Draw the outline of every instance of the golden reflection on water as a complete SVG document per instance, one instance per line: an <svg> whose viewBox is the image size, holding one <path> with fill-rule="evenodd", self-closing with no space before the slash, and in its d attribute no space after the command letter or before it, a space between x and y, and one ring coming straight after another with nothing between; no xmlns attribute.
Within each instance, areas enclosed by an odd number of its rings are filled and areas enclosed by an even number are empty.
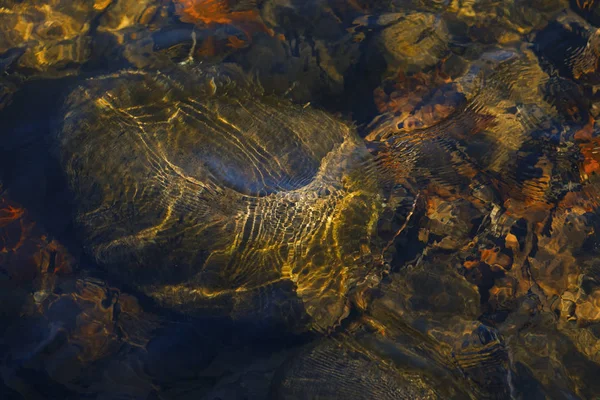
<svg viewBox="0 0 600 400"><path fill-rule="evenodd" d="M0 0L0 184L0 234L0 396L65 398L115 396L126 398L345 398L597 398L600 342L600 268L598 262L598 75L600 7L595 1L248 0L25 0Z"/></svg>
<svg viewBox="0 0 600 400"><path fill-rule="evenodd" d="M93 253L102 262L114 265L117 273L135 280L138 273L149 280L141 285L147 293L166 305L190 310L212 299L231 298L230 313L237 314L237 302L243 302L262 288L283 280L290 280L317 328L322 330L332 326L345 314L347 292L382 273L383 261L377 251L377 224L387 201L369 153L351 128L321 112L295 106L272 97L262 100L259 91L248 93L249 87L237 87L217 71L197 81L177 82L160 75L126 73L90 81L90 89L81 89L73 95L61 139L64 164L80 199L95 200L82 203L78 220L84 227ZM178 284L160 281L175 268ZM195 91L192 98L186 86L200 87L206 81L204 92Z"/></svg>

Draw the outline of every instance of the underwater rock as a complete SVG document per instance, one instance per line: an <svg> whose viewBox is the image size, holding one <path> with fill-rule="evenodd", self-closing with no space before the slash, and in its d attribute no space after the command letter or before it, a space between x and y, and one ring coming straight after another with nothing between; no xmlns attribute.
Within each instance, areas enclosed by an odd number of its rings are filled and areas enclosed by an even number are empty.
<svg viewBox="0 0 600 400"><path fill-rule="evenodd" d="M431 196L428 198L427 211L428 223L422 229L437 239L435 245L437 247L448 250L456 250L463 247L470 239L471 233L474 227L474 223L477 219L481 218L481 214L468 202L462 199L458 199L451 202Z"/></svg>
<svg viewBox="0 0 600 400"><path fill-rule="evenodd" d="M2 366L0 376L6 385L27 398L41 398L49 395L64 396L72 393L85 391L76 380L83 377L87 367L105 357L114 355L125 343L135 346L144 346L156 320L144 313L134 298L97 280L89 279L74 279L78 261L58 241L50 239L44 229L35 221L27 210L10 200L4 192L0 197L0 316L3 322L0 332L0 346L4 349L0 357Z"/></svg>
<svg viewBox="0 0 600 400"><path fill-rule="evenodd" d="M447 43L449 39L447 29L444 22L433 14L415 13L399 17L397 21L382 30L379 36L378 43L386 59L390 71L402 70L408 72L416 72L437 64L448 52Z"/></svg>
<svg viewBox="0 0 600 400"><path fill-rule="evenodd" d="M51 76L70 74L89 58L91 50L91 39L88 35L90 31L92 20L107 6L108 2L71 1L55 0L38 0L26 2L7 0L0 9L0 24L3 28L0 32L0 54L16 48L25 50L15 64L15 68L31 70L35 73L45 73Z"/></svg>
<svg viewBox="0 0 600 400"><path fill-rule="evenodd" d="M536 308L529 307L528 315L523 315L523 320L526 324L521 328L521 332L512 336L508 342L508 346L510 350L510 359L514 373L512 383L524 396L551 397L564 399L576 397L583 398L589 398L599 386L592 377L600 371L597 363L589 360L577 347L575 342L567 335L557 329L556 322L553 314L541 310L539 302Z"/></svg>
<svg viewBox="0 0 600 400"><path fill-rule="evenodd" d="M103 379L104 388L95 386L94 371L105 359L121 352L126 353L126 347L143 348L149 340L150 333L157 325L157 319L142 311L136 299L98 280L88 279L64 279L44 298L39 300L35 311L26 315L8 327L0 342L11 344L3 362L3 377L6 384L26 397L35 394L46 396L50 388L38 387L40 381L47 380L55 390L68 393L110 392L115 393L129 386L128 391L136 391L137 382L129 377L128 384L121 383L121 388L114 382ZM146 378L146 383L140 385L142 390L151 391L150 380ZM112 360L113 365L118 366L118 361ZM131 375L125 370L123 376Z"/></svg>
<svg viewBox="0 0 600 400"><path fill-rule="evenodd" d="M145 27L151 29L156 29L163 24L167 16L167 6L164 1L145 0L141 1L125 0L104 0L111 5L102 14L98 22L98 31L103 32L111 32L116 34L120 31L133 27Z"/></svg>
<svg viewBox="0 0 600 400"><path fill-rule="evenodd" d="M335 325L346 313L347 295L351 289L377 281L383 265L375 226L383 210L403 198L401 193L386 205L387 193L377 174L375 161L352 129L324 113L261 94L253 85L244 82L239 71L231 69L196 71L196 77L176 69L169 75L130 71L90 80L70 96L64 126L59 137L62 161L78 205L76 220L90 254L110 268L113 275L134 284L161 304L186 312L207 312L249 318L267 315L281 321L299 321L297 314L302 308L322 330Z"/></svg>
<svg viewBox="0 0 600 400"><path fill-rule="evenodd" d="M149 1L111 0L110 5L98 20L97 32L95 36L93 58L98 59L102 58L112 65L118 65L121 59L126 61L138 68L161 67L166 64L155 49L155 44L152 39L152 33L167 25L168 11L168 4L164 1Z"/></svg>
<svg viewBox="0 0 600 400"><path fill-rule="evenodd" d="M58 242L49 238L47 233L40 227L36 223L24 208L11 200L5 195L0 195L0 270L5 276L6 282L16 286L23 285L27 287L35 287L37 292L46 293L56 275L67 275L73 272L76 265L76 259Z"/></svg>
<svg viewBox="0 0 600 400"><path fill-rule="evenodd" d="M543 65L550 71L557 71L560 75L582 83L595 85L600 83L600 78L597 67L600 54L600 38L599 33L596 29L580 19L568 14L553 21L544 29L536 34L534 42L534 48L541 60Z"/></svg>
<svg viewBox="0 0 600 400"><path fill-rule="evenodd" d="M357 96L358 73L353 70L364 56L363 51L364 44L344 28L349 24L348 15L356 14L356 10L340 14L338 8L351 7L344 2L316 0L304 1L278 1L265 1L261 8L261 15L268 25L278 27L276 36L257 35L251 46L244 50L233 54L230 60L239 64L248 72L257 76L265 91L279 94L291 98L294 102L333 105L347 102L349 97Z"/></svg>
<svg viewBox="0 0 600 400"><path fill-rule="evenodd" d="M504 340L497 330L486 326L480 325L469 334L464 334L455 347L453 353L453 357L461 371L475 384L478 397L489 398L510 398L511 393L510 380L509 355Z"/></svg>
<svg viewBox="0 0 600 400"><path fill-rule="evenodd" d="M342 341L332 340L323 340L307 348L287 363L276 373L271 391L271 398L276 399L320 398L335 399L422 399L441 398L434 386L416 374L404 377L398 372L382 363L378 363L371 354L363 353L358 349L352 347L352 342L347 345Z"/></svg>
<svg viewBox="0 0 600 400"><path fill-rule="evenodd" d="M564 9L566 5L566 0L552 0L548 1L542 0L528 1L518 0L506 2L496 2L491 0L476 1L454 2L447 10L455 14L457 19L468 25L469 29L469 35L478 41L487 44L497 43L501 44L519 40L521 35L525 35L535 30L542 29L547 23Z"/></svg>
<svg viewBox="0 0 600 400"><path fill-rule="evenodd" d="M451 78L443 71L441 66L436 66L432 73L426 74L421 72L407 76L402 71L392 79L386 79L383 84L374 91L375 103L380 113L392 113L399 128L410 130L430 127L444 120L464 105L465 98L455 85L451 83Z"/></svg>
<svg viewBox="0 0 600 400"><path fill-rule="evenodd" d="M179 17L182 22L191 23L210 28L216 25L230 25L240 30L245 36L246 41L251 42L254 32L261 32L274 37L274 31L266 26L262 20L259 11L254 2L234 0L174 0L175 12ZM244 47L244 42L235 36L230 36L230 41L229 45L232 47Z"/></svg>
<svg viewBox="0 0 600 400"><path fill-rule="evenodd" d="M346 74L360 56L359 45L348 40L343 40L334 44L330 44L321 40L313 40L300 37L290 41L282 42L276 38L261 37L257 39L249 49L242 54L234 54L231 58L248 72L257 76L265 91L288 96L296 102L301 103L313 102L319 103L330 98L341 97L347 85Z"/></svg>
<svg viewBox="0 0 600 400"><path fill-rule="evenodd" d="M416 265L409 266L391 275L390 281L382 284L378 291L378 295L374 297L368 306L368 315L392 333L396 324L400 320L422 333L435 338L443 343L453 343L455 339L453 331L463 329L462 325L470 326L480 313L479 298L476 287L468 282L450 265L445 265L446 260L442 258L424 256Z"/></svg>
<svg viewBox="0 0 600 400"><path fill-rule="evenodd" d="M367 127L366 140L384 149L395 149L396 161L412 172L411 180L428 197L452 202L462 198L473 205L470 220L475 220L488 213L494 208L507 210L512 217L526 216L541 224L551 208L552 188L552 158L556 153L529 155L526 150L536 148L532 140L532 132L553 126L547 121L557 112L545 99L543 89L548 77L541 69L534 54L530 50L501 49L484 53L461 74L451 82L440 81L435 72L424 82L433 81L434 85L429 91L417 83L424 78L414 75L405 83L408 88L415 87L417 102L402 101L403 83L398 83L399 90L386 92L376 91L379 106L384 112ZM462 232L461 236L468 241L469 229L463 229L453 233ZM451 246L461 247L460 241Z"/></svg>

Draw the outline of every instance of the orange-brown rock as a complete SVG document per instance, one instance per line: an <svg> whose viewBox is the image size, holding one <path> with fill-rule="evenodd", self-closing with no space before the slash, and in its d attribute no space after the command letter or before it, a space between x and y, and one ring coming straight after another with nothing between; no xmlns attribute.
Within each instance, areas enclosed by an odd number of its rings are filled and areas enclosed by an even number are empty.
<svg viewBox="0 0 600 400"><path fill-rule="evenodd" d="M244 33L248 41L251 41L254 33L262 32L274 37L274 31L265 25L253 1L225 0L174 0L175 4L176 12L182 22L204 25L210 27L214 25L231 25L237 28ZM231 43L232 47L242 47L241 40L232 39Z"/></svg>
<svg viewBox="0 0 600 400"><path fill-rule="evenodd" d="M11 201L5 196L0 196L0 265L15 283L31 284L36 277L49 273L54 274L70 274L75 266L75 260L63 246L55 240L51 240L39 226L32 219L27 211L19 205Z"/></svg>

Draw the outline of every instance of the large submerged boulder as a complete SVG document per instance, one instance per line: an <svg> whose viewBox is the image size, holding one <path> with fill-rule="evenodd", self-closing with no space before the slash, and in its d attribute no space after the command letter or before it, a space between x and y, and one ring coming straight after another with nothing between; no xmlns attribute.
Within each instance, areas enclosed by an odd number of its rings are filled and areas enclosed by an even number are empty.
<svg viewBox="0 0 600 400"><path fill-rule="evenodd" d="M302 309L318 329L334 326L348 311L348 296L353 289L377 281L383 267L382 252L388 247L377 235L378 219L405 196L400 188L390 189L378 176L376 162L352 128L322 112L265 95L233 68L197 70L195 77L178 69L166 74L129 71L89 80L72 94L59 140L62 162L77 203L76 220L89 253L125 282L131 282L160 303L183 311L200 310L250 318L259 314L286 319Z"/></svg>

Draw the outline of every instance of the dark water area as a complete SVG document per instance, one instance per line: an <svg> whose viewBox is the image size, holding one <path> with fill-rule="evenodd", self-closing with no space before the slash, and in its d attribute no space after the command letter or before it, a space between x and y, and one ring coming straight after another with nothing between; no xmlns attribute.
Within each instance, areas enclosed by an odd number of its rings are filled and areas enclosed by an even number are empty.
<svg viewBox="0 0 600 400"><path fill-rule="evenodd" d="M0 0L0 399L600 399L600 130L597 120L600 110L600 4L593 0L93 0Z"/></svg>

